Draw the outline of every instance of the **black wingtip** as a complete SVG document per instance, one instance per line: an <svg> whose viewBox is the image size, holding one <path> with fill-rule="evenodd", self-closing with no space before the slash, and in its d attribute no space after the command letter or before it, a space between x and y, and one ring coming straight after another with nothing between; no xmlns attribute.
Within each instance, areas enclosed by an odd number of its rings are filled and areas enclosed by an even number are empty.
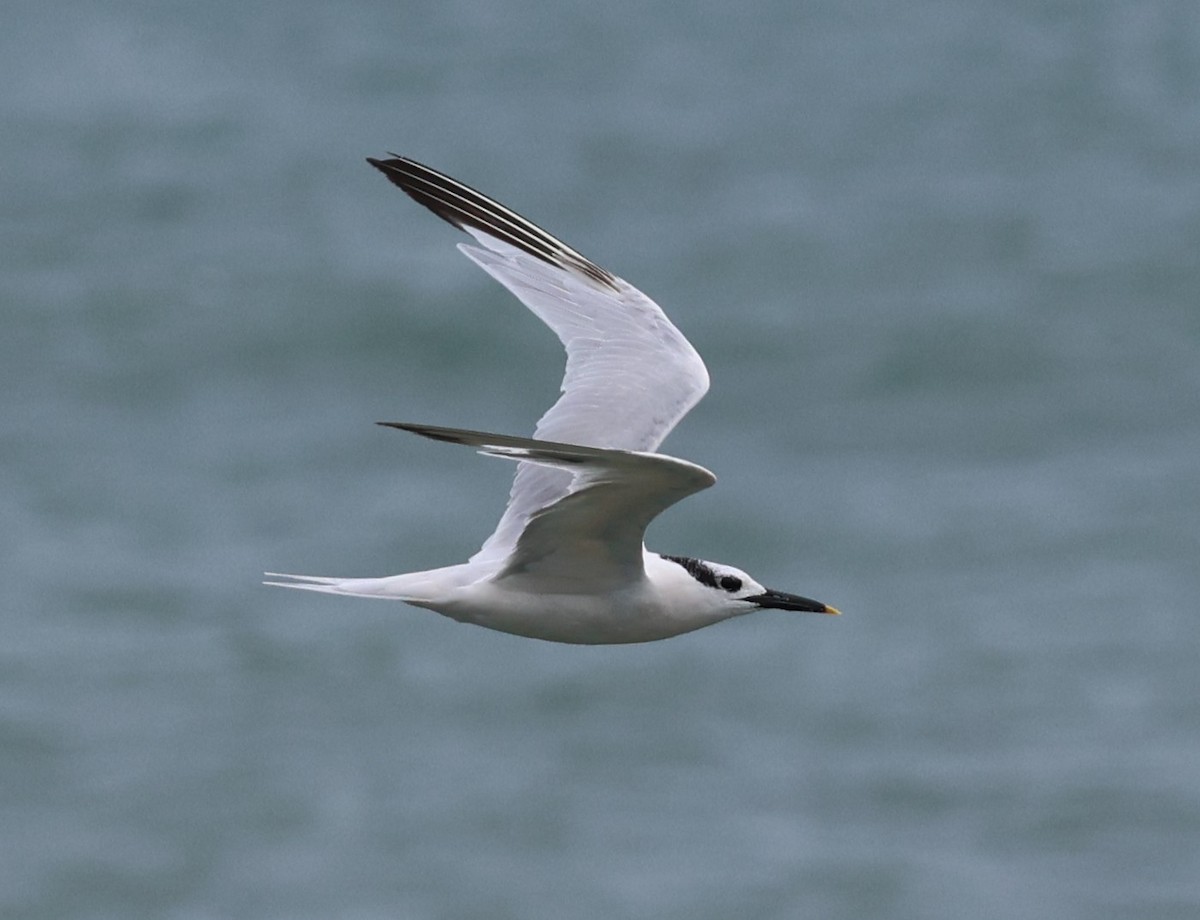
<svg viewBox="0 0 1200 920"><path fill-rule="evenodd" d="M389 167L395 167L407 161L408 159L389 151L386 155L391 159L381 159L373 157L366 157L366 162L387 175L389 171Z"/></svg>
<svg viewBox="0 0 1200 920"><path fill-rule="evenodd" d="M406 423L379 421L377 425L413 433L430 439L452 443L464 443L460 437L464 433L454 429L447 429L440 426L434 426L415 423Z"/></svg>
<svg viewBox="0 0 1200 920"><path fill-rule="evenodd" d="M389 153L390 159L381 159L373 157L367 157L366 162L381 172L395 185L408 192L409 184L406 167L408 163L406 159Z"/></svg>
<svg viewBox="0 0 1200 920"><path fill-rule="evenodd" d="M368 157L367 162L380 171L395 185L415 201L460 230L473 228L507 243L551 265L580 273L599 285L614 291L620 290L616 278L532 222L462 182L406 157L390 154L391 159L384 160Z"/></svg>
<svg viewBox="0 0 1200 920"><path fill-rule="evenodd" d="M383 427L387 427L399 430L408 431L415 431L423 427L409 423L378 421L376 424Z"/></svg>
<svg viewBox="0 0 1200 920"><path fill-rule="evenodd" d="M383 160L367 156L366 161L381 172L394 185L399 188L415 201L458 229L464 229L464 217L459 208L435 191L441 179L451 183L455 181L416 161L389 152L390 159Z"/></svg>

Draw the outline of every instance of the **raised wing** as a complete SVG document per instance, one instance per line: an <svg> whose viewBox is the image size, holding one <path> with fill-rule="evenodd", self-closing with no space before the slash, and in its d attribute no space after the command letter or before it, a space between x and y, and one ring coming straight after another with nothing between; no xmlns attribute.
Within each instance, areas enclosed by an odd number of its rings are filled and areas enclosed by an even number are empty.
<svg viewBox="0 0 1200 920"><path fill-rule="evenodd" d="M533 580L539 593L609 592L643 576L643 541L646 528L659 513L689 495L711 486L716 481L712 473L700 466L662 454L603 449L472 431L404 423L379 423L439 440L476 447L480 452L562 472L569 480L566 494L532 514L495 579L515 578Z"/></svg>
<svg viewBox="0 0 1200 920"><path fill-rule="evenodd" d="M458 181L414 161L396 156L387 160L367 159L410 197L469 234L483 247L459 245L463 252L508 289L552 329L566 348L567 360L560 399L541 417L534 432L537 439L625 451L653 451L708 389L708 374L697 352L654 302L628 283L595 264L526 219ZM507 508L498 526L472 561L499 560L508 554L533 513L566 495L572 479L556 465L522 463L515 477Z"/></svg>

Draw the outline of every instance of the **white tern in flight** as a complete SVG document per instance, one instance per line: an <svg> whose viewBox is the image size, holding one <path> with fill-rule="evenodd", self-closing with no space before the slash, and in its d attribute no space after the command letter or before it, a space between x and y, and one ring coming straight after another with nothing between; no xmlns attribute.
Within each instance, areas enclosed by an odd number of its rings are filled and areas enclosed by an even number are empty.
<svg viewBox="0 0 1200 920"><path fill-rule="evenodd" d="M396 421L379 423L518 463L508 504L495 531L466 563L389 577L345 578L268 574L268 584L342 595L400 600L458 620L513 634L563 643L600 644L643 642L671 637L765 608L835 614L838 610L805 597L767 589L745 572L725 564L647 551L642 541L648 524L669 506L715 483L715 475L697 464L656 452L664 438L705 393L710 381L701 357L655 303L638 290L509 209L460 182L409 159L394 155L367 161L421 205L474 238L478 245L459 244L460 250L516 296L559 337L568 355L561 396L537 423L533 439Z"/></svg>

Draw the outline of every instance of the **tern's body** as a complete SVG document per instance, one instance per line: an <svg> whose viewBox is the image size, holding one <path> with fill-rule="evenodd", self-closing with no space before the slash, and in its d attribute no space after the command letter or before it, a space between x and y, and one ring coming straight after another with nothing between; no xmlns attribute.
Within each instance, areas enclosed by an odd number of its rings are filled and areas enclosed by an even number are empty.
<svg viewBox="0 0 1200 920"><path fill-rule="evenodd" d="M420 572L379 578L331 579L305 583L290 583L285 586L384 599L402 599L412 605L429 608L455 620L525 637L575 644L613 644L643 642L673 637L759 608L751 603L731 615L723 599L697 583L681 564L648 550L643 555L644 574L603 593L570 591L570 586L548 586L538 580L518 576L500 579L482 573L469 563Z"/></svg>
<svg viewBox="0 0 1200 920"><path fill-rule="evenodd" d="M819 602L766 589L738 568L647 551L641 542L648 523L671 504L714 483L716 477L700 466L656 452L660 442L706 391L709 377L698 354L650 298L518 215L459 182L411 160L369 161L414 199L475 238L480 245L459 248L518 297L557 334L568 352L562 396L539 422L533 439L405 423L380 423L519 462L509 503L494 533L466 564L382 578L335 578L279 575L271 584L335 594L403 600L458 620L513 634L559 642L593 644L640 642L667 638L762 608L837 613Z"/></svg>

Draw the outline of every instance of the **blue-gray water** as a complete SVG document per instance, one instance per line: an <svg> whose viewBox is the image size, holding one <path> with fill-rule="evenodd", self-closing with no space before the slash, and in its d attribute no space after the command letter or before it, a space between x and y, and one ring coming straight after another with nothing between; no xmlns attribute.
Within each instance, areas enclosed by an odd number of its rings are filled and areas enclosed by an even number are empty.
<svg viewBox="0 0 1200 920"><path fill-rule="evenodd" d="M1200 6L1170 2L640 3L154 3L77 1L6 8L0 39L0 400L3 629L0 644L0 916L19 918L447 918L1089 918L1195 918L1200 899ZM581 649L510 638L405 607L260 588L262 570L381 575L460 560L474 549L500 512L509 468L372 425L387 418L526 432L555 394L561 366L557 342L453 247L460 235L407 200L362 161L391 149L428 161L513 205L658 299L709 360L714 389L665 446L718 472L720 485L672 510L650 532L651 547L740 563L769 584L837 604L841 619L761 614L653 646Z"/></svg>

